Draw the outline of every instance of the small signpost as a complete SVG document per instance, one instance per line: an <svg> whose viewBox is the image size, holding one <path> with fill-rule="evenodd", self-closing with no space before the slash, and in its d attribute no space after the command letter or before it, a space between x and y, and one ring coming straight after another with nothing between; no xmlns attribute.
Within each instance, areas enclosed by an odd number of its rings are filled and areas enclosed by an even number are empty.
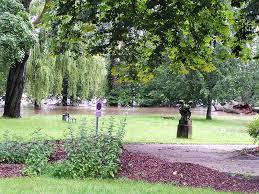
<svg viewBox="0 0 259 194"><path fill-rule="evenodd" d="M99 118L101 117L101 113L102 103L101 102L97 102L96 107L96 135L98 133L99 123Z"/></svg>

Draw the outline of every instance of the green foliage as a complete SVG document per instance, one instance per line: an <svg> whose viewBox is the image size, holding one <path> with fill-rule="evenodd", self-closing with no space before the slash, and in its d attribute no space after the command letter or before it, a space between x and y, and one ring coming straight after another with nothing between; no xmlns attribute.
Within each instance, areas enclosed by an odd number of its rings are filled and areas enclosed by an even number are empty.
<svg viewBox="0 0 259 194"><path fill-rule="evenodd" d="M0 96L4 94L5 92L6 79L7 77L6 73L0 71Z"/></svg>
<svg viewBox="0 0 259 194"><path fill-rule="evenodd" d="M33 49L28 63L27 90L28 94L38 103L43 99L49 95L60 95L64 89L63 83L65 78L69 84L67 84L68 94L66 94L74 99L78 98L83 99L90 99L97 96L103 96L105 86L106 72L106 59L100 56L95 56L76 54L71 51L67 51L63 54L59 54L55 56L51 50L50 46L51 42L48 38L44 37L45 30L41 30L41 33L39 33L39 43L35 45Z"/></svg>
<svg viewBox="0 0 259 194"><path fill-rule="evenodd" d="M22 6L18 1L14 0L2 0L1 3L0 7L0 11L1 13L8 12L11 14L15 15L17 14L21 14L23 13L19 11L23 10L23 7Z"/></svg>
<svg viewBox="0 0 259 194"><path fill-rule="evenodd" d="M259 94L258 90L259 74L259 64L257 59L244 62L240 59L231 59L231 48L219 42L215 42L213 52L211 55L213 59L212 63L216 68L214 71L208 72L196 70L190 70L184 74L175 69L172 69L168 61L162 64L153 71L153 78L147 82L143 82L128 80L121 82L117 79L114 83L113 88L110 92L108 100L114 105L116 101L125 106L130 104L134 101L141 106L162 106L175 105L181 99L185 99L186 101L193 100L194 104L200 104L207 105L209 100L221 102L228 102L232 100L235 100L241 103L246 103L256 105L259 103ZM258 43L256 42L248 46L255 49L255 54ZM133 78L135 76L129 75L125 78L129 77Z"/></svg>
<svg viewBox="0 0 259 194"><path fill-rule="evenodd" d="M42 134L37 131L33 134L33 141L30 145L30 149L29 150L25 161L25 165L24 174L26 175L33 176L42 174L46 168L47 167L49 158L53 150L53 146L52 143L46 141Z"/></svg>
<svg viewBox="0 0 259 194"><path fill-rule="evenodd" d="M136 71L146 71L148 66L151 72L153 67L160 65L165 54L169 56L170 64L179 70L184 71L191 69L200 69L208 71L213 69L212 59L211 54L213 49L210 45L212 41L216 39L221 42L228 42L229 36L231 32L231 25L234 21L233 12L228 1L192 1L147 1L129 1L125 0L121 1L107 0L109 1L99 1L94 3L90 1L86 1L79 4L76 1L72 2L59 2L57 5L57 14L58 22L53 23L53 30L59 28L58 34L66 35L66 40L70 38L74 40L76 35L77 40L83 39L88 39L88 41L91 52L106 52L119 58L121 62L120 67L130 66L130 69L136 69ZM87 33L78 27L83 23L92 23L98 25L93 25L94 29ZM123 78L124 74L119 77Z"/></svg>
<svg viewBox="0 0 259 194"><path fill-rule="evenodd" d="M259 118L257 118L253 120L248 126L248 130L247 130L250 136L254 139L254 143L257 143L255 142L259 141Z"/></svg>
<svg viewBox="0 0 259 194"><path fill-rule="evenodd" d="M23 58L24 54L29 51L34 42L34 39L32 31L32 27L30 23L27 15L21 4L14 0L2 0L0 6L0 64L0 71L5 72L10 66L19 61Z"/></svg>
<svg viewBox="0 0 259 194"><path fill-rule="evenodd" d="M141 85L137 83L125 83L120 85L119 84L111 91L108 97L108 100L110 104L118 104L122 106L126 106L130 105L132 106L134 102L138 102L139 100L138 96L139 97L141 97L140 90L139 86Z"/></svg>
<svg viewBox="0 0 259 194"><path fill-rule="evenodd" d="M108 75L109 75L109 82L116 79L115 83L108 83L108 97L112 104L116 104L116 100L126 105L130 100L138 101L138 98L143 98L143 90L138 88L151 80L154 76L155 67L167 65L172 69L184 74L190 72L199 70L197 81L202 80L195 89L195 96L207 97L212 95L215 100L218 94L217 82L223 77L221 70L210 74L208 74L220 66L223 61L233 58L237 58L241 60L250 60L250 48L246 48L246 43L252 40L255 34L256 25L254 21L248 19L247 14L251 14L255 15L255 8L249 13L245 8L251 8L251 4L258 5L253 1L246 1L241 4L233 1L215 1L205 0L195 1L191 0L185 1L164 1L160 0L154 1L145 0L129 1L125 0L119 1L110 0L104 1L101 0L96 2L88 1L77 3L76 1L60 2L56 4L57 10L56 20L52 21L52 31L59 35L63 36L63 39L69 42L87 40L86 45L90 53L108 53L112 60ZM144 92L146 96L153 95L155 103L171 100L168 94L164 95L154 90L150 94ZM82 23L86 23L93 28L88 31L81 30ZM220 45L224 48L218 51L215 45ZM168 91L176 91L174 90L167 87ZM134 95L128 98L129 93ZM147 102L148 105L154 102Z"/></svg>
<svg viewBox="0 0 259 194"><path fill-rule="evenodd" d="M1 162L6 163L24 163L28 154L30 147L29 145L22 142L18 140L17 141L13 141L6 138L8 137L5 134L5 139L4 141L0 143L0 164Z"/></svg>
<svg viewBox="0 0 259 194"><path fill-rule="evenodd" d="M66 52L65 54L61 54L56 57L56 61L54 69L55 73L54 80L53 93L57 95L62 93L62 81L66 76L68 80L68 95L74 98L78 97L81 99L90 99L96 96L102 96L104 92L105 83L106 75L106 61L104 57L98 56L81 56L78 58L74 58L72 52Z"/></svg>
<svg viewBox="0 0 259 194"><path fill-rule="evenodd" d="M25 142L21 139L17 138L17 140L11 140L14 139L9 136L11 135L5 134L4 138L5 140L4 141L0 143L0 162L9 163L22 163L26 165L24 172L27 175L36 175L41 174L46 167L48 163L48 160L52 151L52 145L50 142L46 142L45 138L43 136L40 132L41 131L35 131L32 135L30 142Z"/></svg>
<svg viewBox="0 0 259 194"><path fill-rule="evenodd" d="M124 135L125 121L124 119L118 126L112 118L109 123L106 127L101 129L97 134L93 125L88 129L82 126L78 138L73 132L71 128L68 138L68 140L65 145L65 150L67 154L68 159L57 164L55 164L54 171L53 175L57 177L82 178L91 177L112 178L116 175L118 168L118 159L120 151L122 147L122 140Z"/></svg>
<svg viewBox="0 0 259 194"><path fill-rule="evenodd" d="M230 60L229 63L228 68L225 69L226 70L228 69L228 73L220 79L215 87L215 89L217 92L218 100L222 101L220 102L234 100L244 103L250 104L255 106L259 105L259 83L258 85L259 79L259 65L258 61L254 60L252 60L246 63L243 63L239 60Z"/></svg>
<svg viewBox="0 0 259 194"><path fill-rule="evenodd" d="M47 52L41 49L39 44L36 44L32 50L31 55L28 62L27 69L27 88L26 88L28 93L33 99L35 102L40 103L42 99L49 95L51 89L53 84L53 67L55 58L52 56Z"/></svg>
<svg viewBox="0 0 259 194"><path fill-rule="evenodd" d="M111 92L109 100L113 102L119 102L122 106L132 105L133 101L140 106L166 106L175 105L178 103L179 99L183 99L187 101L192 100L194 101L194 104L199 104L205 101L204 87L205 89L204 79L200 71L191 71L187 74L179 74L178 70L174 71L172 70L166 65L162 65L154 71L154 78L146 83L125 83L117 84Z"/></svg>

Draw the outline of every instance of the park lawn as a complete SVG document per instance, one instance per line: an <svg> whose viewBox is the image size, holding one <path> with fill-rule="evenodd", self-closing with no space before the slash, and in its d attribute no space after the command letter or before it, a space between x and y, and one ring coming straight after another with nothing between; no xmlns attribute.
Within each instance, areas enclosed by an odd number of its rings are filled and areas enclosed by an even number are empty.
<svg viewBox="0 0 259 194"><path fill-rule="evenodd" d="M125 143L177 143L200 144L253 144L252 140L246 132L246 125L249 123L250 119L244 118L215 116L213 120L206 120L200 116L193 116L193 139L176 139L176 134L178 121L178 117L172 120L162 118L158 115L137 115L135 116L128 116L127 119L126 132L124 140ZM49 138L60 139L64 138L68 128L72 127L76 132L81 122L85 117L81 116L77 116L77 124L71 124L61 121L60 115L55 116L32 116L19 119L10 119L0 118L0 138L2 139L7 130L12 137L20 137L28 139L36 129L41 129L42 133L47 134ZM86 116L86 121L88 125L94 125L96 119L92 116ZM104 120L108 120L107 116L105 117L101 117L101 124ZM114 118L120 119L121 117L118 116Z"/></svg>
<svg viewBox="0 0 259 194"><path fill-rule="evenodd" d="M180 187L167 184L153 184L147 183L140 181L134 181L122 179L106 180L96 179L78 180L58 179L46 177L40 177L30 178L27 177L23 178L18 178L0 179L0 193L9 194L34 194L38 193L57 194L114 194L158 194L156 193L163 194L200 194L211 194L218 193L210 189L191 188L185 187Z"/></svg>

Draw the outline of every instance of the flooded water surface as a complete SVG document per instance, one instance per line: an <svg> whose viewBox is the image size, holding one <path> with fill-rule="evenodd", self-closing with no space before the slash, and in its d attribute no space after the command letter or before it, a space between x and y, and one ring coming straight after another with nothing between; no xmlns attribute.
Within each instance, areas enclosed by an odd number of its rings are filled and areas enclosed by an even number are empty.
<svg viewBox="0 0 259 194"><path fill-rule="evenodd" d="M157 115L179 115L179 108L159 107L106 107L104 106L102 109L102 115ZM41 110L36 110L32 107L22 107L22 116L44 115L61 115L68 112L69 114L84 115L94 115L95 113L95 106L79 106L75 107L67 106L69 107L57 106L43 106ZM252 116L244 115L231 114L223 112L218 112L214 111L213 110L212 115L216 116L224 116L245 117L250 117ZM192 111L192 115L197 115L201 116L206 115L206 108L193 108ZM3 108L0 108L0 114L3 114Z"/></svg>

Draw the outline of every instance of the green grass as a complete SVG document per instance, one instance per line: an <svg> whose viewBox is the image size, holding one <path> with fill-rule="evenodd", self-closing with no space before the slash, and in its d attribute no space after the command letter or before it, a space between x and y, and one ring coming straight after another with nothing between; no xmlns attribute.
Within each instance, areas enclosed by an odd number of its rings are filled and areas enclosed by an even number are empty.
<svg viewBox="0 0 259 194"><path fill-rule="evenodd" d="M164 184L154 184L146 183L139 181L133 181L120 179L110 180L100 180L96 179L86 180L72 180L58 179L43 177L39 177L35 178L22 178L0 179L0 193L7 194L71 194L171 194L169 193L176 194L212 194L217 192L210 189L202 189L194 188L180 187Z"/></svg>
<svg viewBox="0 0 259 194"><path fill-rule="evenodd" d="M212 121L208 121L198 116L193 116L193 137L191 140L175 139L178 119L172 120L163 119L159 116L129 116L127 119L126 133L124 142L163 143L203 143L210 144L214 143L219 144L251 144L252 141L246 132L246 127L249 122L247 119L234 117L215 117ZM217 193L210 189L204 189L181 187L165 184L152 184L139 181L132 181L123 179L107 180L94 179L80 180L75 180L57 179L46 177L36 177L34 178L25 177L21 178L0 179L0 193L9 194L31 194L37 193L56 194L66 193L71 194L75 193L94 194L157 194L167 194L172 193L176 194L180 193L187 194L192 193L194 194L199 193L203 194ZM8 119L0 118L0 137L3 138L4 131L9 131L12 136L19 136L25 139L29 139L32 133L37 129L42 129L42 132L53 138L58 139L63 138L67 130L71 125L62 121L60 116L33 116L20 119ZM94 122L94 116L87 116L88 123ZM78 128L79 124L73 124L73 128ZM80 123L81 116L77 116L78 123ZM108 119L105 117L101 117L101 121Z"/></svg>
<svg viewBox="0 0 259 194"><path fill-rule="evenodd" d="M131 143L135 142L150 143L181 143L204 144L252 144L253 142L246 131L246 127L249 122L248 118L236 117L216 117L210 121L198 116L193 117L193 139L176 139L176 135L178 120L177 118L173 120L164 119L157 115L157 116L151 115L153 116L128 116L127 120L126 133L124 141ZM63 138L70 124L61 121L61 116L32 116L19 119L8 119L0 118L0 137L8 130L13 136L20 136L24 138L29 138L35 129L41 129L44 133L53 138L58 139ZM93 116L87 116L87 122L94 122ZM78 124L82 116L77 116ZM108 117L101 117L101 121L105 120ZM79 126L74 124L73 128L77 128Z"/></svg>
<svg viewBox="0 0 259 194"><path fill-rule="evenodd" d="M219 117L214 119L210 121L204 119L200 117L193 117L192 123L193 133L192 139L176 139L177 127L178 123L178 119L172 120L163 119L158 116L150 116L146 117L129 117L128 120L127 132L126 134L125 141L132 142L143 142L147 143L151 142L158 143L187 143L210 144L251 144L252 141L246 131L247 120L237 120L234 118L225 118Z"/></svg>

